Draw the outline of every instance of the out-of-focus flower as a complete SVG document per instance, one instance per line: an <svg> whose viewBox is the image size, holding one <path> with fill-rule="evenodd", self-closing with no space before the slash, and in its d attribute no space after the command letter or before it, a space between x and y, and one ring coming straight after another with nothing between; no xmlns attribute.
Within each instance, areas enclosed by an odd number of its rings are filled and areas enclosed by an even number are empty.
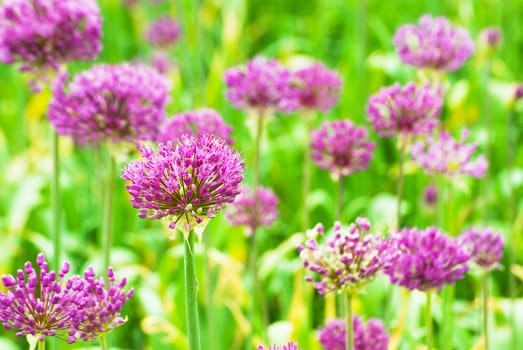
<svg viewBox="0 0 523 350"><path fill-rule="evenodd" d="M474 44L467 30L463 28L452 26L448 19L444 17L438 17L434 18L429 15L425 15L420 18L417 26L409 24L400 27L396 32L393 41L399 56L404 63L420 68L426 68L445 71L454 71L461 67L464 63L472 54L474 50Z"/></svg>
<svg viewBox="0 0 523 350"><path fill-rule="evenodd" d="M287 345L279 346L275 345L266 347L262 345L258 345L257 350L298 350L298 345L294 342L290 341Z"/></svg>
<svg viewBox="0 0 523 350"><path fill-rule="evenodd" d="M239 185L243 178L244 164L239 153L226 144L224 140L213 135L205 134L195 137L185 134L176 142L159 143L157 153L149 146L141 146L140 149L143 159L128 163L122 173L122 178L132 183L125 186L131 197L131 204L139 210L139 217L144 218L158 219L166 217L170 220L170 229L180 229L187 236L192 228L199 237L209 218L211 218L228 203L232 203L240 192Z"/></svg>
<svg viewBox="0 0 523 350"><path fill-rule="evenodd" d="M295 84L298 91L299 108L306 110L318 110L324 112L328 111L338 102L342 85L342 81L338 73L329 69L320 63L315 63L299 70L294 73Z"/></svg>
<svg viewBox="0 0 523 350"><path fill-rule="evenodd" d="M78 144L95 144L107 141L112 142L151 140L156 139L160 126L165 119L165 107L169 100L170 84L168 80L153 69L145 66L125 64L117 65L107 65L103 64L94 67L89 70L79 74L66 86L67 75L60 76L55 85L53 98L50 103L48 116L59 135L70 135Z"/></svg>
<svg viewBox="0 0 523 350"><path fill-rule="evenodd" d="M255 228L259 226L270 227L279 215L277 207L278 203L278 199L271 189L262 187L258 187L256 196L253 192L252 189L245 185L241 189L241 193L235 200L230 207L231 210L228 212L227 217L233 226L245 226L249 229L248 234L252 235Z"/></svg>
<svg viewBox="0 0 523 350"><path fill-rule="evenodd" d="M428 185L425 189L423 195L424 203L429 206L433 206L437 203L438 199L438 190L436 186L434 185Z"/></svg>
<svg viewBox="0 0 523 350"><path fill-rule="evenodd" d="M324 122L320 128L311 132L311 140L312 156L316 164L322 169L329 170L334 178L338 178L342 176L347 176L353 173L366 169L371 159L375 144L368 139L368 131L363 127L354 126L351 121L347 120L342 121Z"/></svg>
<svg viewBox="0 0 523 350"><path fill-rule="evenodd" d="M503 247L504 245L502 235L493 231L491 228L478 228L472 227L463 232L460 237L461 237L462 242L469 251L472 257L471 259L474 263L483 268L489 270L490 270L502 267L499 262L503 255Z"/></svg>
<svg viewBox="0 0 523 350"><path fill-rule="evenodd" d="M247 62L244 66L237 66L229 69L225 72L224 77L227 88L226 97L236 109L249 110L253 110L259 113L263 113L267 111L280 111L286 113L292 112L298 107L297 90L294 86L292 74L282 65L276 59L268 59L262 56L259 56Z"/></svg>
<svg viewBox="0 0 523 350"><path fill-rule="evenodd" d="M488 27L481 30L481 31L479 35L481 44L486 47L490 49L494 49L498 47L500 43L501 39L501 32L499 28L495 27Z"/></svg>
<svg viewBox="0 0 523 350"><path fill-rule="evenodd" d="M410 83L404 86L397 83L391 86L383 88L377 93L371 96L368 101L366 108L366 112L369 117L368 120L373 126L376 132L383 137L393 137L399 134L404 136L411 135L429 135L439 123L438 117L440 113L442 105L442 100L440 92L436 89L430 86L418 86L414 83Z"/></svg>
<svg viewBox="0 0 523 350"><path fill-rule="evenodd" d="M376 235L368 234L370 227L369 221L363 217L359 217L355 223L351 223L348 228L343 229L339 222L335 222L332 235L325 237L325 243L320 245L317 238L324 235L324 227L319 223L314 229L307 232L308 239L304 246L300 245L297 249L305 267L318 276L319 280L307 275L306 280L314 283L314 287L318 290L319 294L324 295L330 292L345 291L352 293L358 292L368 283L373 280L380 271L389 265L396 252L392 245L391 241Z"/></svg>
<svg viewBox="0 0 523 350"><path fill-rule="evenodd" d="M365 324L358 316L353 316L354 340L354 350L386 350L388 346L389 336L382 321L378 319L371 319ZM329 322L324 329L321 329L319 333L319 340L325 350L346 350L346 328L347 328L345 320L339 319L334 319Z"/></svg>
<svg viewBox="0 0 523 350"><path fill-rule="evenodd" d="M523 96L523 84L517 84L515 88L514 95L514 100L516 101L520 100Z"/></svg>
<svg viewBox="0 0 523 350"><path fill-rule="evenodd" d="M478 156L475 160L472 160L472 156L478 146L474 143L466 144L465 141L469 134L468 130L464 129L461 134L461 140L457 141L445 131L440 132L439 139L429 138L425 141L419 141L413 144L411 150L413 160L429 174L441 174L449 176L462 175L469 175L478 178L482 178L488 168L488 163L486 159L483 155Z"/></svg>
<svg viewBox="0 0 523 350"><path fill-rule="evenodd" d="M151 23L148 29L147 34L147 40L152 44L159 47L166 48L175 44L178 40L180 36L180 26L178 22L174 19L168 16L162 16Z"/></svg>
<svg viewBox="0 0 523 350"><path fill-rule="evenodd" d="M444 284L452 284L463 277L468 268L467 264L471 257L465 246L457 239L448 236L435 227L430 227L422 230L415 228L404 228L393 236L399 253L391 264L383 270L390 277L391 283L406 287L410 290L416 289L422 291L433 289L441 289Z"/></svg>
<svg viewBox="0 0 523 350"><path fill-rule="evenodd" d="M229 146L233 142L231 138L232 127L224 123L222 116L215 109L205 108L178 114L167 120L160 130L158 141L164 143L168 141L175 141L185 134L190 134L194 136L201 134L212 134L225 140Z"/></svg>

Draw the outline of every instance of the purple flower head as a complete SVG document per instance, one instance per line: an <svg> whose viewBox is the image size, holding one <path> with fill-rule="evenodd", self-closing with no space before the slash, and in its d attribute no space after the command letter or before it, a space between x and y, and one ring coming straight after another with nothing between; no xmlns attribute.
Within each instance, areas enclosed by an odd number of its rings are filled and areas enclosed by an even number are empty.
<svg viewBox="0 0 523 350"><path fill-rule="evenodd" d="M324 122L320 128L311 132L311 138L312 156L316 164L322 169L329 170L335 179L343 176L347 176L353 173L366 169L372 157L372 152L375 148L375 144L368 140L368 131L363 127L354 126L351 121L347 120L342 121Z"/></svg>
<svg viewBox="0 0 523 350"><path fill-rule="evenodd" d="M419 141L413 144L411 149L412 159L429 174L441 174L449 176L462 175L469 175L478 178L482 178L488 168L488 162L482 154L473 160L472 156L478 146L474 143L466 144L465 141L469 134L468 129L463 129L461 135L461 140L457 141L444 131L440 132L439 139L429 138L425 141Z"/></svg>
<svg viewBox="0 0 523 350"><path fill-rule="evenodd" d="M438 199L438 190L436 186L434 185L428 185L425 189L423 199L424 199L424 203L429 206L433 206L437 203Z"/></svg>
<svg viewBox="0 0 523 350"><path fill-rule="evenodd" d="M154 21L148 28L147 36L147 40L152 44L159 47L168 47L175 44L178 40L180 36L180 26L178 22L174 19L168 16L162 16Z"/></svg>
<svg viewBox="0 0 523 350"><path fill-rule="evenodd" d="M131 204L139 210L139 217L143 218L160 219L166 217L170 220L170 229L180 229L187 236L191 229L195 229L195 233L200 236L208 219L213 217L227 203L232 203L240 192L239 185L243 178L244 164L239 153L226 144L223 139L209 134L205 134L195 137L185 134L175 143L170 142L158 144L157 153L150 147L141 145L140 149L143 159L128 163L122 173L122 178L132 183L125 186L131 197Z"/></svg>
<svg viewBox="0 0 523 350"><path fill-rule="evenodd" d="M190 134L194 136L208 133L220 137L225 140L227 144L231 145L232 143L231 135L232 129L229 125L225 124L221 115L213 109L205 108L174 115L171 119L168 119L161 129L158 141L164 143L168 141L175 141L185 134Z"/></svg>
<svg viewBox="0 0 523 350"><path fill-rule="evenodd" d="M229 69L225 72L224 77L227 88L226 94L227 98L235 108L245 110L254 110L261 114L267 111L280 111L286 113L290 113L298 107L297 92L294 86L292 74L282 65L275 58L270 60L262 56L258 56L246 63L245 66L237 66Z"/></svg>
<svg viewBox="0 0 523 350"><path fill-rule="evenodd" d="M306 281L314 282L314 286L321 295L337 291L347 291L352 293L360 291L366 284L373 280L380 271L389 265L396 252L391 245L391 241L376 235L368 234L370 223L365 217L360 217L347 228L343 228L339 222L335 222L333 232L329 237L325 237L325 243L320 245L317 238L324 235L323 225L319 224L313 229L307 232L308 239L304 245L296 247L305 266L318 277L307 276Z"/></svg>
<svg viewBox="0 0 523 350"><path fill-rule="evenodd" d="M520 100L523 96L523 84L520 83L516 85L514 92L514 101L516 101Z"/></svg>
<svg viewBox="0 0 523 350"><path fill-rule="evenodd" d="M61 76L57 81L53 90L54 96L50 103L48 116L60 135L70 135L78 144L95 144L107 141L112 142L154 140L157 136L159 127L165 118L165 107L169 100L170 84L168 80L151 68L145 66L125 64L117 65L107 65L103 64L95 66L89 70L79 74L66 86L66 75Z"/></svg>
<svg viewBox="0 0 523 350"><path fill-rule="evenodd" d="M462 243L470 251L472 262L485 269L488 270L496 269L501 267L499 262L503 255L503 250L504 242L501 234L495 232L490 228L472 228L467 229L460 235Z"/></svg>
<svg viewBox="0 0 523 350"><path fill-rule="evenodd" d="M384 271L389 276L391 283L406 287L410 290L416 289L422 291L433 289L441 289L444 284L452 284L463 277L468 268L467 264L470 259L470 254L464 245L457 239L448 236L435 227L431 227L421 230L414 228L405 228L395 234L395 239L399 253L394 262L386 267Z"/></svg>
<svg viewBox="0 0 523 350"><path fill-rule="evenodd" d="M440 113L442 105L441 93L432 87L428 86L419 86L413 83L402 86L397 83L391 86L383 88L377 93L371 96L368 101L366 108L366 112L369 117L368 120L373 126L376 132L382 137L394 137L398 134L406 136L409 135L426 135L431 134L434 129L439 123L438 117Z"/></svg>
<svg viewBox="0 0 523 350"><path fill-rule="evenodd" d="M328 111L338 102L342 85L342 81L338 73L329 69L320 63L315 63L307 67L299 70L294 73L294 77L298 92L299 107L304 110L318 110L324 112Z"/></svg>
<svg viewBox="0 0 523 350"><path fill-rule="evenodd" d="M358 316L353 316L354 338L354 350L386 350L388 346L389 336L382 321L378 319L371 319L365 324ZM346 328L347 328L345 320L339 319L334 319L329 322L324 329L320 330L319 335L319 340L322 345L324 350L346 350Z"/></svg>
<svg viewBox="0 0 523 350"><path fill-rule="evenodd" d="M258 345L257 350L298 350L298 345L294 342L290 341L287 345L279 346L275 345L266 347L262 345Z"/></svg>
<svg viewBox="0 0 523 350"><path fill-rule="evenodd" d="M461 67L464 63L472 54L474 50L474 44L467 30L463 28L452 26L448 19L444 17L438 17L434 18L429 15L425 15L420 18L417 26L409 24L400 27L396 32L393 41L399 56L404 63L420 68L427 68L445 71L454 71Z"/></svg>
<svg viewBox="0 0 523 350"><path fill-rule="evenodd" d="M500 43L501 39L501 32L499 28L495 27L487 27L480 31L480 40L483 45L488 48L493 49L497 48Z"/></svg>
<svg viewBox="0 0 523 350"><path fill-rule="evenodd" d="M269 228L279 215L277 207L278 203L278 199L271 189L258 186L257 195L254 195L252 189L245 185L241 187L241 193L235 200L230 207L231 209L227 215L227 217L233 226L245 226L249 229L248 234L252 235L255 227L261 226Z"/></svg>
<svg viewBox="0 0 523 350"><path fill-rule="evenodd" d="M152 55L151 62L152 66L161 74L165 75L171 71L172 70L176 68L176 62L172 61L170 57L166 52L159 50L155 50Z"/></svg>

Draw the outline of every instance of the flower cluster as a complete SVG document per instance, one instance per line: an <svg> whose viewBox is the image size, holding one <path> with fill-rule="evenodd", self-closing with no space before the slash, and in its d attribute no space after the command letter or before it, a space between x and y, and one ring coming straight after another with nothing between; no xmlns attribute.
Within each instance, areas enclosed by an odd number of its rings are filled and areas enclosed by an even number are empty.
<svg viewBox="0 0 523 350"><path fill-rule="evenodd" d="M298 350L298 345L294 342L290 341L287 345L279 346L275 345L266 347L262 345L258 345L257 350Z"/></svg>
<svg viewBox="0 0 523 350"><path fill-rule="evenodd" d="M324 112L328 111L338 102L342 85L342 81L338 73L327 68L322 63L316 63L299 70L294 73L295 82L298 92L299 107L304 110L318 110Z"/></svg>
<svg viewBox="0 0 523 350"><path fill-rule="evenodd" d="M342 121L324 122L320 128L311 132L311 140L312 156L315 162L319 167L330 171L334 178L338 178L342 176L347 176L353 173L366 169L372 157L372 152L375 148L375 144L367 139L368 135L368 131L363 127L355 127L350 120L344 120Z"/></svg>
<svg viewBox="0 0 523 350"><path fill-rule="evenodd" d="M154 21L149 27L147 33L147 40L152 44L163 48L168 47L175 44L178 40L180 36L180 26L178 22L174 19L168 16L162 16Z"/></svg>
<svg viewBox="0 0 523 350"><path fill-rule="evenodd" d="M236 109L253 110L262 113L268 110L288 113L294 111L298 106L297 96L298 92L293 85L293 76L287 69L276 60L259 56L247 62L245 66L238 66L228 69L225 73L224 77L227 88L226 97Z"/></svg>
<svg viewBox="0 0 523 350"><path fill-rule="evenodd" d="M175 115L170 119L168 119L161 129L158 139L158 142L166 143L168 141L175 141L185 134L190 134L195 136L208 133L220 137L225 140L228 145L232 144L231 134L232 129L229 125L225 124L220 114L213 109L205 108Z"/></svg>
<svg viewBox="0 0 523 350"><path fill-rule="evenodd" d="M353 316L354 338L354 350L386 350L388 346L389 336L382 321L378 319L371 319L365 324L358 316ZM329 322L324 329L320 330L319 335L319 340L325 350L346 350L346 328L347 328L345 320L339 319L334 319Z"/></svg>
<svg viewBox="0 0 523 350"><path fill-rule="evenodd" d="M467 30L463 28L452 26L448 19L444 17L438 17L434 18L429 15L425 15L420 18L418 26L414 25L406 25L402 26L396 31L393 42L396 47L397 52L403 62L419 68L427 68L446 71L454 71L461 67L464 63L472 54L474 50L474 44Z"/></svg>
<svg viewBox="0 0 523 350"><path fill-rule="evenodd" d="M368 101L366 108L366 112L369 117L368 120L373 126L376 132L383 137L393 137L398 134L403 135L426 135L431 134L433 130L439 123L437 118L440 113L442 105L442 99L439 91L429 86L419 86L413 83L402 86L397 83L392 86L383 88L376 94L371 96Z"/></svg>
<svg viewBox="0 0 523 350"><path fill-rule="evenodd" d="M483 155L478 156L475 160L472 160L472 156L478 146L474 143L466 144L465 141L469 134L465 128L462 132L460 141L457 141L445 131L440 132L439 139L430 138L425 141L419 141L413 144L411 149L412 159L427 172L431 174L435 173L449 176L460 175L469 175L478 178L483 178L488 167L488 163L486 159Z"/></svg>
<svg viewBox="0 0 523 350"><path fill-rule="evenodd" d="M122 173L122 178L131 182L125 187L131 196L131 204L139 210L139 217L157 219L168 217L170 221L170 228L182 230L186 235L193 227L200 236L208 218L212 218L226 203L231 203L240 192L239 185L243 178L244 164L239 153L228 146L224 140L209 134L205 134L195 137L185 134L175 143L169 142L159 144L156 154L151 147L141 145L140 149L143 159L128 163Z"/></svg>
<svg viewBox="0 0 523 350"><path fill-rule="evenodd" d="M335 223L332 235L326 238L326 243L320 246L316 237L324 235L324 227L319 223L314 229L307 232L309 238L304 245L297 248L305 267L319 276L320 280L316 282L313 276L307 276L306 281L315 282L314 286L321 295L337 291L357 292L376 277L381 270L388 267L396 252L393 248L392 242L377 235L368 234L371 225L366 218L361 217L344 230L339 222Z"/></svg>
<svg viewBox="0 0 523 350"><path fill-rule="evenodd" d="M430 227L423 230L415 228L405 228L395 234L394 238L399 253L392 264L387 266L383 271L390 277L391 283L406 287L410 290L416 289L422 291L433 289L441 289L444 284L452 284L463 277L464 273L468 270L467 264L470 259L470 254L463 244L457 239L448 236L435 227Z"/></svg>
<svg viewBox="0 0 523 350"><path fill-rule="evenodd" d="M148 140L154 140L157 136L160 124L165 120L165 107L169 100L170 84L168 80L151 68L145 66L125 64L117 65L103 65L98 65L87 71L76 75L66 88L66 75L60 76L53 89L54 95L50 103L48 117L60 135L69 135L79 144L94 144L107 141L112 142Z"/></svg>
<svg viewBox="0 0 523 350"><path fill-rule="evenodd" d="M470 252L472 262L481 267L487 270L495 269L500 267L499 262L503 255L503 247L504 245L502 235L493 231L491 228L476 228L472 227L463 232L460 236L463 244Z"/></svg>

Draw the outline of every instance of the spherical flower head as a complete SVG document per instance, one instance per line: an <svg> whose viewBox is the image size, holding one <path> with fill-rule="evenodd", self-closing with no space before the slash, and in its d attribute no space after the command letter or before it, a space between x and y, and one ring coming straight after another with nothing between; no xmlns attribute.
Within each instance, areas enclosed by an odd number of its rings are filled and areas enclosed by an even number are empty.
<svg viewBox="0 0 523 350"><path fill-rule="evenodd" d="M315 110L327 112L338 102L342 85L342 81L338 73L329 69L320 63L316 63L299 70L294 73L295 84L298 91L298 95L299 107L303 110Z"/></svg>
<svg viewBox="0 0 523 350"><path fill-rule="evenodd" d="M120 142L134 142L146 140L154 140L157 136L160 126L165 119L165 107L169 100L170 84L168 80L153 69L147 66L126 64L114 65L101 64L75 76L73 80L66 86L66 75L61 76L57 81L53 89L54 95L50 103L48 116L59 135L70 135L78 144L98 144L106 141L115 143Z"/></svg>
<svg viewBox="0 0 523 350"><path fill-rule="evenodd" d="M393 40L397 53L402 61L407 64L420 68L425 68L443 71L454 71L461 67L464 63L472 54L474 50L474 44L467 30L463 28L453 26L446 17L433 17L429 15L425 15L420 18L417 26L409 24L400 27L395 34Z"/></svg>
<svg viewBox="0 0 523 350"><path fill-rule="evenodd" d="M483 29L482 29L479 35L481 44L485 47L489 49L494 49L498 47L501 41L501 32L499 28L495 27L487 27Z"/></svg>
<svg viewBox="0 0 523 350"><path fill-rule="evenodd" d="M499 262L503 255L503 250L504 242L501 234L492 230L491 228L480 228L472 227L463 232L460 236L462 243L469 251L471 255L471 260L480 267L488 271L501 267Z"/></svg>
<svg viewBox="0 0 523 350"><path fill-rule="evenodd" d="M523 96L523 84L520 83L516 85L514 92L514 101L519 101Z"/></svg>
<svg viewBox="0 0 523 350"><path fill-rule="evenodd" d="M226 94L227 98L235 108L243 110L253 110L259 113L277 111L288 113L298 108L297 91L294 86L292 74L282 65L276 60L267 58L262 56L258 56L241 66L232 67L225 72L224 77L227 88Z"/></svg>
<svg viewBox="0 0 523 350"><path fill-rule="evenodd" d="M424 203L428 206L433 206L437 203L438 199L438 190L436 186L434 185L428 185L424 190L423 195Z"/></svg>
<svg viewBox="0 0 523 350"><path fill-rule="evenodd" d="M322 296L330 292L345 291L352 293L358 292L368 283L374 279L379 272L390 264L396 252L389 240L376 235L368 234L370 223L366 218L360 217L347 228L343 228L339 222L335 223L332 235L325 237L325 244L320 244L317 239L325 235L322 224L318 224L314 229L307 232L308 239L305 244L297 247L300 257L304 262L304 266L316 275L316 278L307 275L306 280L310 282L314 282L314 286Z"/></svg>
<svg viewBox="0 0 523 350"><path fill-rule="evenodd" d="M200 135L196 137L185 134L175 143L170 142L158 144L157 153L150 147L141 145L140 150L143 159L128 163L122 173L122 178L131 182L125 187L131 196L131 204L139 210L139 217L144 218L158 219L166 217L170 220L170 229L179 229L187 236L192 228L199 237L209 218L211 218L228 203L232 203L240 192L239 185L242 180L245 167L239 153L226 144L225 140L209 134Z"/></svg>
<svg viewBox="0 0 523 350"><path fill-rule="evenodd" d="M275 345L266 347L262 345L258 345L257 350L299 350L298 347L298 345L294 342L290 341L287 345L279 346Z"/></svg>
<svg viewBox="0 0 523 350"><path fill-rule="evenodd" d="M402 86L397 83L391 86L383 88L377 93L371 96L368 101L366 108L369 123L373 125L375 131L382 137L394 137L399 134L404 136L413 135L429 135L439 123L438 117L440 113L442 105L441 93L437 90L429 85L421 86L412 83Z"/></svg>
<svg viewBox="0 0 523 350"><path fill-rule="evenodd" d="M162 16L154 21L149 27L147 33L147 40L152 44L156 46L165 48L173 45L179 40L180 34L180 26L178 22L174 19L168 16Z"/></svg>
<svg viewBox="0 0 523 350"><path fill-rule="evenodd" d="M233 226L246 226L248 229L248 234L252 235L256 227L270 227L279 215L277 207L278 203L278 199L271 189L262 187L258 187L256 196L252 189L245 185L241 187L241 193L230 206L231 210L227 213L227 217Z"/></svg>
<svg viewBox="0 0 523 350"><path fill-rule="evenodd" d="M190 134L194 136L201 134L212 134L225 140L227 144L231 145L233 141L231 137L232 127L224 123L222 116L215 109L205 108L187 112L174 115L174 116L166 121L160 131L158 141L164 143L168 141L175 141L185 134Z"/></svg>
<svg viewBox="0 0 523 350"><path fill-rule="evenodd" d="M358 316L353 316L354 340L354 350L386 350L389 342L389 336L382 321L378 319L371 319L365 324ZM320 330L319 335L319 340L325 350L346 350L346 330L347 328L345 320L339 319L334 319L329 322L324 329Z"/></svg>
<svg viewBox="0 0 523 350"><path fill-rule="evenodd" d="M466 144L465 141L469 134L468 130L464 129L461 134L461 140L457 141L449 134L444 131L440 132L439 138L429 138L425 141L419 141L413 144L411 149L412 159L429 174L441 174L449 176L464 175L469 175L476 178L482 178L485 174L488 168L488 163L485 157L481 155L472 160L472 157L477 147L475 143Z"/></svg>
<svg viewBox="0 0 523 350"><path fill-rule="evenodd" d="M353 125L351 121L347 120L342 121L324 122L320 128L311 132L311 139L312 157L315 163L322 169L329 170L334 178L338 179L342 176L347 176L353 173L366 169L372 157L372 153L375 147L374 143L368 140L368 132L366 128Z"/></svg>
<svg viewBox="0 0 523 350"><path fill-rule="evenodd" d="M399 253L394 262L386 267L384 271L390 278L391 283L406 287L410 290L416 289L422 291L437 289L441 290L444 284L452 284L463 277L468 268L467 264L470 259L470 254L464 245L457 239L448 236L435 227L430 227L422 230L415 228L405 228L393 235Z"/></svg>

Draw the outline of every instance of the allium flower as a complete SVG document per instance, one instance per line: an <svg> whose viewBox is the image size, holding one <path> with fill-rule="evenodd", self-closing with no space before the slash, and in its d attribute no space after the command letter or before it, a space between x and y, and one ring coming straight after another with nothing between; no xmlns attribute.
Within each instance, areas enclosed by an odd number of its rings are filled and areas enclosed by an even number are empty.
<svg viewBox="0 0 523 350"><path fill-rule="evenodd" d="M178 22L174 19L168 16L162 16L154 21L149 27L147 34L147 40L152 44L161 47L168 47L175 44L178 40L180 36L180 26Z"/></svg>
<svg viewBox="0 0 523 350"><path fill-rule="evenodd" d="M472 156L478 146L474 143L466 144L465 141L469 134L468 130L464 129L461 134L461 140L457 141L444 131L441 132L438 139L430 138L425 141L419 141L413 144L411 150L413 160L429 174L443 174L448 176L461 175L469 175L478 178L483 178L488 167L488 163L486 159L483 155L478 156L476 159L472 160Z"/></svg>
<svg viewBox="0 0 523 350"><path fill-rule="evenodd" d="M354 336L354 350L386 350L388 346L389 336L382 321L378 319L371 319L365 324L358 316L353 316ZM329 322L324 329L320 330L319 335L319 340L325 350L346 350L346 324L345 320L339 319L334 319Z"/></svg>
<svg viewBox="0 0 523 350"><path fill-rule="evenodd" d="M320 246L317 240L318 236L324 236L324 227L319 223L314 229L307 232L308 239L304 246L297 246L301 258L304 262L304 266L319 277L319 282L311 276L307 276L306 281L314 282L314 287L318 290L319 294L324 295L330 292L339 291L357 292L376 277L381 270L389 265L390 261L394 258L395 251L392 247L391 241L376 235L368 234L371 225L366 218L361 217L344 230L339 222L335 222L333 234L325 238L326 242Z"/></svg>
<svg viewBox="0 0 523 350"><path fill-rule="evenodd" d="M523 96L523 83L522 85L521 83L516 85L514 93L514 101L516 101L520 100Z"/></svg>
<svg viewBox="0 0 523 350"><path fill-rule="evenodd" d="M363 127L356 127L347 119L342 121L324 122L320 128L311 132L311 140L312 156L315 162L319 167L330 171L334 178L338 178L342 176L347 176L353 173L366 169L372 157L372 152L375 148L375 144L367 139L368 135L368 131Z"/></svg>
<svg viewBox="0 0 523 350"><path fill-rule="evenodd" d="M485 269L490 270L502 267L499 262L503 255L503 250L504 242L501 234L495 232L490 228L473 228L468 229L462 233L460 237L462 242L469 251L471 255L471 260L476 264Z"/></svg>
<svg viewBox="0 0 523 350"><path fill-rule="evenodd" d="M294 88L292 74L274 58L270 60L264 57L260 56L247 62L245 66L237 66L229 69L225 72L224 77L227 88L226 97L237 109L250 110L254 110L260 113L269 110L281 111L287 113L291 112L298 107L297 94L297 90Z"/></svg>
<svg viewBox="0 0 523 350"><path fill-rule="evenodd" d="M73 80L65 87L66 75L59 78L54 88L54 96L50 103L48 116L60 135L70 135L78 144L97 143L107 141L111 142L153 140L157 137L159 127L165 119L165 108L169 98L170 85L168 80L151 68L145 66L125 64L117 65L108 65L102 64L75 76Z"/></svg>
<svg viewBox="0 0 523 350"><path fill-rule="evenodd" d="M166 74L172 69L176 67L176 65L174 61L172 61L168 54L165 52L160 50L156 50L155 52L154 50L151 60L152 66L161 74Z"/></svg>
<svg viewBox="0 0 523 350"><path fill-rule="evenodd" d="M404 86L397 83L392 86L383 88L376 94L370 96L366 108L366 112L369 117L368 120L373 126L376 132L383 137L393 137L399 134L406 136L409 135L426 135L431 134L433 130L439 123L438 117L440 113L442 105L442 99L439 91L429 86L418 86L414 83L410 83Z"/></svg>
<svg viewBox="0 0 523 350"><path fill-rule="evenodd" d="M461 67L474 51L474 44L467 30L463 28L452 26L448 19L444 17L438 17L434 18L429 15L425 15L420 18L418 26L409 24L400 27L396 32L393 41L398 54L403 62L419 68L427 68L446 71L454 71Z"/></svg>
<svg viewBox="0 0 523 350"><path fill-rule="evenodd" d="M501 32L499 28L495 27L488 27L481 30L480 35L479 33L481 43L486 47L492 49L496 48L499 44L501 40Z"/></svg>
<svg viewBox="0 0 523 350"><path fill-rule="evenodd" d="M391 283L406 287L410 290L416 289L422 291L433 289L441 289L444 284L452 284L463 277L468 268L467 264L470 259L470 254L464 245L457 239L448 236L435 227L430 227L423 230L415 228L405 228L395 235L395 239L399 253L394 262L386 267L383 271L390 277Z"/></svg>
<svg viewBox="0 0 523 350"><path fill-rule="evenodd" d="M270 227L279 215L277 207L278 203L278 199L271 189L258 186L257 195L254 195L253 191L248 186L244 185L241 189L241 193L235 200L230 207L231 209L227 216L233 226L245 226L249 229L248 233L252 236L254 228L259 226Z"/></svg>
<svg viewBox="0 0 523 350"><path fill-rule="evenodd" d="M159 144L156 154L149 146L141 146L140 149L143 159L128 163L122 173L122 178L131 182L126 187L131 196L131 204L139 210L139 217L144 218L158 219L166 217L170 220L170 229L179 229L187 235L191 229L195 229L195 233L200 235L208 218L212 218L226 203L231 203L240 192L239 185L243 178L244 164L239 153L228 146L224 140L209 134L196 136L184 135L175 144L170 142Z"/></svg>
<svg viewBox="0 0 523 350"><path fill-rule="evenodd" d="M294 74L298 91L298 95L299 107L305 110L318 110L324 112L329 111L338 101L342 85L342 81L338 73L329 69L320 63L315 63L305 68L298 70Z"/></svg>
<svg viewBox="0 0 523 350"><path fill-rule="evenodd" d="M433 185L430 185L425 188L424 193L423 200L424 198L424 203L429 206L432 206L436 204L438 200L438 191L437 187Z"/></svg>
<svg viewBox="0 0 523 350"><path fill-rule="evenodd" d="M165 143L168 141L175 141L185 134L190 134L194 136L208 133L223 138L229 146L233 142L230 135L231 135L232 129L229 125L225 124L221 115L213 109L205 108L178 114L167 120L160 131L159 142Z"/></svg>
<svg viewBox="0 0 523 350"><path fill-rule="evenodd" d="M298 350L298 345L294 342L290 341L287 345L279 346L275 345L266 347L262 345L258 345L257 350Z"/></svg>

